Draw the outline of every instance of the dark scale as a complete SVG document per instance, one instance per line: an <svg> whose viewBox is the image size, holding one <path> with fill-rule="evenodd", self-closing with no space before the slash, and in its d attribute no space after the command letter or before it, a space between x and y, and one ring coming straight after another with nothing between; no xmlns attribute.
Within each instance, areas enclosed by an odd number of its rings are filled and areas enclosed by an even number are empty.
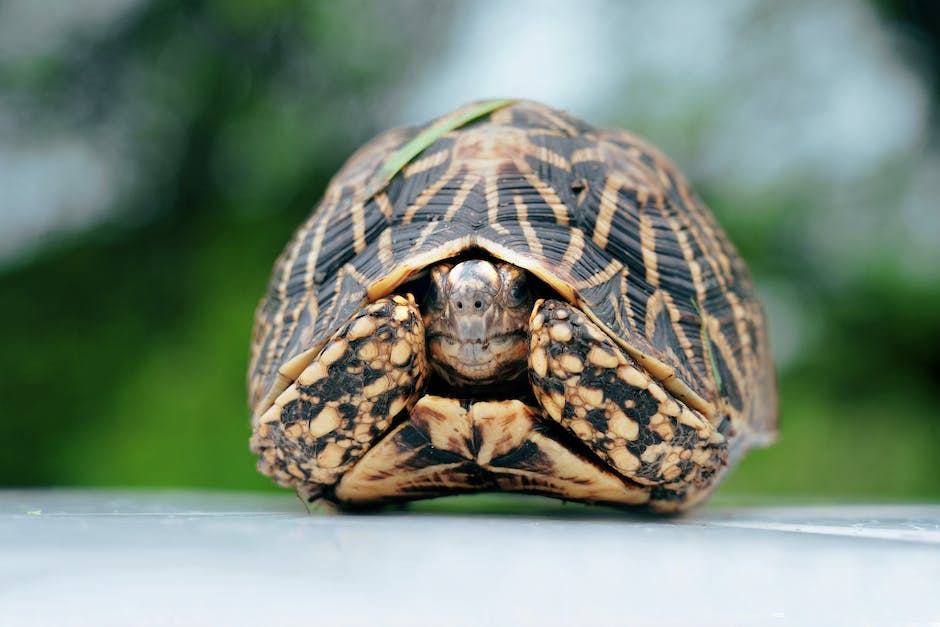
<svg viewBox="0 0 940 627"><path fill-rule="evenodd" d="M394 178L402 181L400 186L390 184L388 190L389 198L396 210L396 219L400 217L409 206L413 204L420 195L429 187L446 175L451 165L449 159L444 159L443 163L406 177L402 172ZM440 139L434 147L424 152L421 157L429 157L442 152L450 154L454 141L446 137Z"/></svg>
<svg viewBox="0 0 940 627"><path fill-rule="evenodd" d="M536 446L530 442L526 442L521 447L517 448L505 455L496 457L491 461L491 465L506 468L516 468L534 471L538 471L546 466L550 463Z"/></svg>
<svg viewBox="0 0 940 627"><path fill-rule="evenodd" d="M542 198L525 177L517 174L501 175L497 181L498 194L497 199L498 208L497 222L501 224L518 222L520 218L516 204L517 198L527 205L538 204L543 202Z"/></svg>
<svg viewBox="0 0 940 627"><path fill-rule="evenodd" d="M296 317L290 314L285 315L285 323L293 323L294 327L294 331L289 337L288 343L291 345L300 345L302 342L302 337L314 323L311 317L309 310L305 306Z"/></svg>
<svg viewBox="0 0 940 627"><path fill-rule="evenodd" d="M535 386L549 394L554 393L564 394L565 390L564 380L557 377L549 376L543 377L539 376L534 373L530 373L530 377L532 382Z"/></svg>
<svg viewBox="0 0 940 627"><path fill-rule="evenodd" d="M580 179L576 182L571 172L557 165L554 161L532 156L527 156L526 160L532 170L537 174L539 179L546 182L550 188L567 206L576 207L578 202L578 196L586 186L585 179ZM553 136L546 136L541 138L535 138L536 143L552 153L566 160L570 159L570 153L573 148L570 141L565 141Z"/></svg>
<svg viewBox="0 0 940 627"><path fill-rule="evenodd" d="M714 376L718 378L720 384L718 388L719 394L727 398L732 405L739 411L742 409L742 397L740 391L737 386L735 378L731 372L723 355L716 344L710 341L710 356L716 370Z"/></svg>
<svg viewBox="0 0 940 627"><path fill-rule="evenodd" d="M627 416L638 422L642 426L648 424L650 419L659 410L659 402L652 395L649 390L622 385L618 385L616 379L612 379L611 383L607 389L609 397L623 409Z"/></svg>
<svg viewBox="0 0 940 627"><path fill-rule="evenodd" d="M280 421L285 426L289 426L301 420L306 420L320 410L318 406L323 403L316 404L306 399L295 399L285 405L280 415Z"/></svg>
<svg viewBox="0 0 940 627"><path fill-rule="evenodd" d="M680 503L687 497L687 490L683 489L677 489L658 485L651 488L651 497L658 501Z"/></svg>
<svg viewBox="0 0 940 627"><path fill-rule="evenodd" d="M424 224L441 220L444 214L456 201L458 196L463 193L461 189L468 180L458 172L450 177L448 181L430 197L426 198L423 203L413 214L410 218L411 222ZM464 204L479 204L479 197L472 198L467 194L468 198L464 200Z"/></svg>
<svg viewBox="0 0 940 627"><path fill-rule="evenodd" d="M665 349L673 349L677 354L680 346L679 338L676 332L668 311L662 307L654 318L654 324L652 336L654 345L658 348Z"/></svg>
<svg viewBox="0 0 940 627"><path fill-rule="evenodd" d="M611 222L608 238L605 250L623 261L630 274L644 280L647 274L639 231L640 226L639 215L645 205L640 204L636 190L628 187L621 187L617 192L619 204L637 208L632 212L619 216Z"/></svg>
<svg viewBox="0 0 940 627"><path fill-rule="evenodd" d="M639 435L638 439L627 443L627 448L636 455L641 455L645 450L651 446L659 444L663 442L662 438L657 432L650 429L641 429Z"/></svg>
<svg viewBox="0 0 940 627"><path fill-rule="evenodd" d="M323 404L337 400L361 388L361 377L351 370L354 364L362 364L356 360L346 359L348 360L331 365L329 372L329 377L319 380L308 386L299 386L300 391L312 399L316 399L316 405L311 406L311 416L320 411Z"/></svg>
<svg viewBox="0 0 940 627"><path fill-rule="evenodd" d="M383 393L373 399L373 405L370 411L373 417L377 418L381 418L388 415L390 406L393 401L402 397L406 397L409 391L396 388Z"/></svg>
<svg viewBox="0 0 940 627"><path fill-rule="evenodd" d="M584 418L590 424L600 433L606 432L609 418L604 410L600 408L594 408L587 411ZM564 410L563 417L570 418L574 418L573 411L569 413L570 404L566 404Z"/></svg>
<svg viewBox="0 0 940 627"><path fill-rule="evenodd" d="M352 224L353 216L347 209L353 201L355 191L351 188L344 188L335 205L321 207L320 211L331 213L331 219L326 228L318 252L315 277L322 278L318 283L327 282L335 275L336 271L354 255L354 250L350 247L343 244L343 238L339 237L340 233L352 232ZM292 281L295 274L300 282L308 281L306 263L295 264L292 273ZM311 230L307 235L297 259L306 260L305 250L313 245L313 240L316 236L316 230Z"/></svg>
<svg viewBox="0 0 940 627"><path fill-rule="evenodd" d="M365 220L364 232L365 244L369 247L390 224L384 215L374 196L367 204L363 211Z"/></svg>
<svg viewBox="0 0 940 627"><path fill-rule="evenodd" d="M354 420L358 414L358 410L356 406L348 402L344 403L340 403L337 408L341 419L345 422L349 422Z"/></svg>
<svg viewBox="0 0 940 627"><path fill-rule="evenodd" d="M689 426L677 422L673 424L674 434L670 440L670 443L683 449L693 449L697 444L699 440L698 434Z"/></svg>

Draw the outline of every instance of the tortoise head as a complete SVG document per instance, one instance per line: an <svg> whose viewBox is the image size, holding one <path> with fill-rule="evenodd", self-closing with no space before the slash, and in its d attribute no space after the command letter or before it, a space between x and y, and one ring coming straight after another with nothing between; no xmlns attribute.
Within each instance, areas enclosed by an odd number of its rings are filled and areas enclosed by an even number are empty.
<svg viewBox="0 0 940 627"><path fill-rule="evenodd" d="M430 360L436 372L449 384L476 386L513 379L525 371L528 352L527 343L528 322L533 305L533 297L529 288L525 271L510 264L471 259L457 263L440 263L431 268L429 288L422 308L427 332L427 342Z"/></svg>

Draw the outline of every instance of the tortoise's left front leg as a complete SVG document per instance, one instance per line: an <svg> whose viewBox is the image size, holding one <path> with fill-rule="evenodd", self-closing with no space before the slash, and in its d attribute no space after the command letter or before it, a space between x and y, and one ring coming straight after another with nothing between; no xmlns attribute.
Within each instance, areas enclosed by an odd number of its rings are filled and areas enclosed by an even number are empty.
<svg viewBox="0 0 940 627"><path fill-rule="evenodd" d="M530 323L530 376L535 394L546 413L584 443L603 462L634 485L647 486L652 509L673 512L701 501L715 485L718 470L725 464L727 441L709 421L674 397L644 371L596 325L579 310L563 302L551 300L536 304Z"/></svg>

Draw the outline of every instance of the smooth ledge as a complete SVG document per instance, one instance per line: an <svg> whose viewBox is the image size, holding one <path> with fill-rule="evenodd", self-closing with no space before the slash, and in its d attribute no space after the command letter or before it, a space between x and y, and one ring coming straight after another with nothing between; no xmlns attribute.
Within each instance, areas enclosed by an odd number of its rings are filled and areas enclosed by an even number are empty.
<svg viewBox="0 0 940 627"><path fill-rule="evenodd" d="M217 624L464 625L487 624L711 624L783 622L800 624L940 622L940 505L776 506L709 508L678 518L636 517L598 508L561 508L554 501L507 499L468 501L482 514L448 510L446 506L418 512L391 511L377 515L308 515L299 501L284 495L197 492L0 490L0 607L11 624Z"/></svg>

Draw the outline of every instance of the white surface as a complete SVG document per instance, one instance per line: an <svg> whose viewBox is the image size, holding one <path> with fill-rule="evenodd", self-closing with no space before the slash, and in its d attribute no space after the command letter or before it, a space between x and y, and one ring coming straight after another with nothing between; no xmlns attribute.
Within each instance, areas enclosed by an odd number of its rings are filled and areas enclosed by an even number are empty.
<svg viewBox="0 0 940 627"><path fill-rule="evenodd" d="M0 625L372 625L917 624L940 624L940 506L896 506L710 509L677 520L624 516L601 509L542 507L525 516L500 514L390 513L379 515L308 515L292 496L203 493L0 491Z"/></svg>

